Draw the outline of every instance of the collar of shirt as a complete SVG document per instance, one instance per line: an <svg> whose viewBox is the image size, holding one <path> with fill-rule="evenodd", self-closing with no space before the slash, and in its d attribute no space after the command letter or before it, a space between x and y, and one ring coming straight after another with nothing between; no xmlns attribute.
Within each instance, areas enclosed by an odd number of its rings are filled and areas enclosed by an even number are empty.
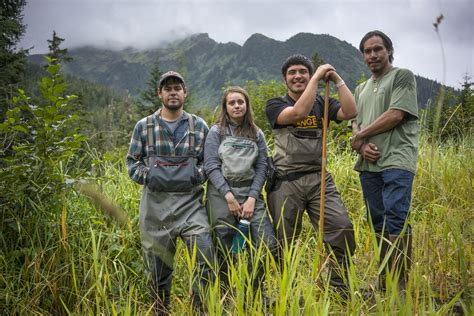
<svg viewBox="0 0 474 316"><path fill-rule="evenodd" d="M161 152L164 154L170 154L181 155L188 148L189 144L187 139L188 133L188 113L184 112L173 134L167 124L163 119L160 114L161 109L154 113L153 117L155 121L159 126L158 130L155 129L156 136L156 140Z"/></svg>

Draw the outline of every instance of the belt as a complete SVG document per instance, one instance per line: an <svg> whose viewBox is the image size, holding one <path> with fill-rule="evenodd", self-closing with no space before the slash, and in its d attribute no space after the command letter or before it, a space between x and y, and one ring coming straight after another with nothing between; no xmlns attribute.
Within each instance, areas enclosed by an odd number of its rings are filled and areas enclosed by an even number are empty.
<svg viewBox="0 0 474 316"><path fill-rule="evenodd" d="M303 172L295 172L277 176L277 179L283 181L293 181L298 179L308 174L314 173L318 171L305 171Z"/></svg>
<svg viewBox="0 0 474 316"><path fill-rule="evenodd" d="M227 180L227 182L229 185L229 186L238 188L241 187L247 187L252 185L253 181L254 180L238 181L234 182L234 181Z"/></svg>

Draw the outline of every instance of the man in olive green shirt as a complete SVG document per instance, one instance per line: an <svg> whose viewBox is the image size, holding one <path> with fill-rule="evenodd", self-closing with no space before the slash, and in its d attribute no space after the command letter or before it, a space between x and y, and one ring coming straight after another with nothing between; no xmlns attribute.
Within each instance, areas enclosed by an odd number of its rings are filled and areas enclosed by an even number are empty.
<svg viewBox="0 0 474 316"><path fill-rule="evenodd" d="M352 123L353 134L351 146L360 155L354 169L360 172L360 179L364 197L375 233L381 247L381 263L386 255L390 253L387 268L392 270L398 281L399 290L405 290L410 265L411 249L411 227L407 223L411 199L412 186L415 173L419 135L416 84L413 73L409 70L393 67L393 46L389 37L380 31L373 31L366 34L361 41L359 47L364 56L364 60L372 73L371 77L357 87L355 93L358 115ZM385 268L379 278L379 287L385 290ZM392 252L387 251L391 245L395 248Z"/></svg>

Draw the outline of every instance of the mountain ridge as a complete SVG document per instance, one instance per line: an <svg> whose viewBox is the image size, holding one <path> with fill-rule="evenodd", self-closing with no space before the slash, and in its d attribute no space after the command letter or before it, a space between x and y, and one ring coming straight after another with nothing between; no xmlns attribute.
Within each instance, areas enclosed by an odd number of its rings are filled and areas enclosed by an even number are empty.
<svg viewBox="0 0 474 316"><path fill-rule="evenodd" d="M66 74L120 90L127 90L136 97L142 89L146 89L150 71L157 59L159 67L162 72L173 69L181 72L185 78L189 89L194 95L200 106L213 106L218 103L222 87L227 84L244 85L247 80L260 81L281 80L281 63L291 54L299 53L311 58L316 52L325 62L333 64L352 91L361 76L369 77L370 73L363 61L359 50L348 43L328 34L316 34L301 32L283 41L276 40L259 33L252 34L242 45L233 42L219 43L209 37L209 33L199 33L166 44L156 48L142 50L130 47L120 50L104 49L87 46L70 49L69 54L74 60L63 65ZM440 84L427 78L417 76L419 103L421 108L428 103L428 99L438 93ZM30 55L30 62L43 63L42 55Z"/></svg>

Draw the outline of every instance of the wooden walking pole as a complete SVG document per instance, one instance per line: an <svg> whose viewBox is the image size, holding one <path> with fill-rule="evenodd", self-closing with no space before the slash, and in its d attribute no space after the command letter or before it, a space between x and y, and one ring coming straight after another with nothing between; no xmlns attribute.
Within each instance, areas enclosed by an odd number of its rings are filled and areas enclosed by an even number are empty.
<svg viewBox="0 0 474 316"><path fill-rule="evenodd" d="M320 242L323 242L324 222L325 198L325 191L326 185L325 181L326 173L326 151L328 123L328 118L329 96L329 81L326 81L325 90L324 106L323 123L322 129L323 133L322 138L322 153L321 168L320 203L320 215L319 224Z"/></svg>

